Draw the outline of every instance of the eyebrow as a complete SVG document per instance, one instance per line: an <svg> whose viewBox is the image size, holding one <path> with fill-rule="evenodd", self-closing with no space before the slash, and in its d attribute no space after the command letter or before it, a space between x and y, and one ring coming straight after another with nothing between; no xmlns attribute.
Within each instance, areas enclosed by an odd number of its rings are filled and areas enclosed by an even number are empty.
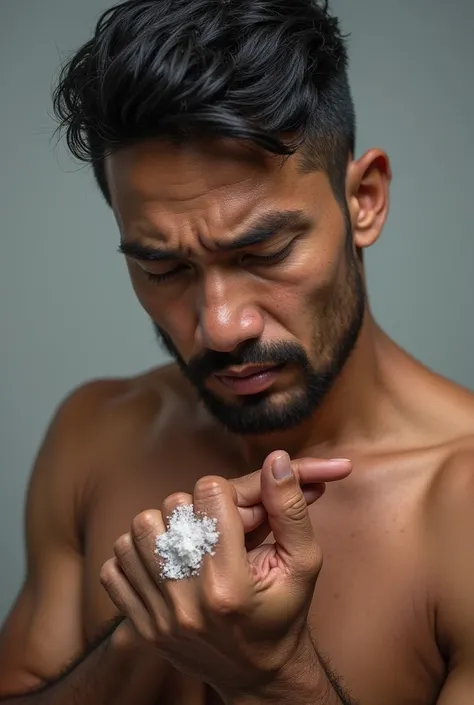
<svg viewBox="0 0 474 705"><path fill-rule="evenodd" d="M265 242L286 230L293 230L308 231L314 226L314 222L304 211L276 211L265 214L261 217L243 233L230 242L224 243L216 243L215 249L222 252L229 252L260 244ZM119 247L119 252L136 260L152 262L179 259L183 258L183 251L173 250L143 244L136 240L130 242L122 241ZM164 235L157 233L161 239L165 239Z"/></svg>

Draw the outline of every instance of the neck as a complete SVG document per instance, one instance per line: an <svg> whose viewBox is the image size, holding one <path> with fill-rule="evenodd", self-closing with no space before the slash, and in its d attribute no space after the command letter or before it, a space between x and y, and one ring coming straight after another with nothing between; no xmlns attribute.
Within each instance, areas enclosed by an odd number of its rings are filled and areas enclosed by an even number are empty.
<svg viewBox="0 0 474 705"><path fill-rule="evenodd" d="M399 354L399 350L375 323L371 315L367 313L355 348L331 390L312 417L296 428L289 431L262 436L243 439L245 456L257 467L269 453L275 450L285 450L294 458L313 454L317 450L322 457L330 457L337 449L346 447L379 437L387 421L387 404L391 406L387 389L389 370L393 367L386 361L395 353Z"/></svg>

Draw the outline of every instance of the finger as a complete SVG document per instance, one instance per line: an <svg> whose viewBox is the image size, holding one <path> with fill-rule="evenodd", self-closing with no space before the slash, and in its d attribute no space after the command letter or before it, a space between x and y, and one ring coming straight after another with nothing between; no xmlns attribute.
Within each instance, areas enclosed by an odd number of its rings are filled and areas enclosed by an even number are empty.
<svg viewBox="0 0 474 705"><path fill-rule="evenodd" d="M238 507L238 510L241 517L245 533L248 534L255 531L267 518L267 513L262 503L247 507ZM303 494L308 505L310 505L317 501L325 492L326 485L323 483L302 487ZM247 537L246 538L246 544L248 544Z"/></svg>
<svg viewBox="0 0 474 705"><path fill-rule="evenodd" d="M139 514L133 519L131 529L131 535L133 542L142 561L148 572L152 578L154 583L159 587L162 582L162 562L157 554L156 541L157 537L166 532L166 528L162 513L157 510L148 510Z"/></svg>
<svg viewBox="0 0 474 705"><path fill-rule="evenodd" d="M262 521L245 535L245 542L247 553L264 543L271 532L270 526L267 513L263 505L256 505L261 509L263 517ZM302 488L305 499L308 506L317 501L324 493L326 485L315 485L314 487L306 488ZM239 508L239 512L244 511L244 510ZM246 511L250 511L247 507L245 510Z"/></svg>
<svg viewBox="0 0 474 705"><path fill-rule="evenodd" d="M175 628L185 628L191 624L193 629L200 624L201 618L197 609L196 584L192 579L176 579L175 567L179 570L179 566L172 566L172 572L164 571L165 567L169 569L178 557L172 555L165 559L156 554L157 550L157 538L164 534L166 530L170 531L170 527L165 525L164 516L171 518L175 509L180 506L193 504L193 496L183 493L176 493L165 499L162 506L162 511L147 511L137 516L133 522L134 539L135 549L142 559L147 571L151 571L153 585L149 585L147 595L152 613L157 615L156 623L162 625L164 621L161 614L166 614L166 623ZM159 634L168 633L160 625ZM163 545L159 550L163 552Z"/></svg>
<svg viewBox="0 0 474 705"><path fill-rule="evenodd" d="M212 565L221 575L230 574L234 575L242 570L243 566L247 567L247 560L245 546L245 537L242 522L235 503L233 490L229 482L223 478L215 476L210 476L199 479L194 489L194 507L197 514L202 513L216 520L219 534L219 540L214 548L215 554L212 558Z"/></svg>
<svg viewBox="0 0 474 705"><path fill-rule="evenodd" d="M194 581L187 579L169 579L169 575L167 575L168 579L164 580L160 587L167 604L169 605L171 614L176 624L187 623L192 618L193 623L198 623L200 617L196 613L196 587ZM193 505L194 499L192 495L187 493L174 493L165 499L162 506L162 515L165 519L168 531L170 528L170 521L175 510L181 506L189 506ZM185 566L186 571L190 566Z"/></svg>
<svg viewBox="0 0 474 705"><path fill-rule="evenodd" d="M193 504L193 496L190 494L181 492L179 493L175 493L166 498L163 503L161 511L167 527L168 528L169 523L169 519L174 510L179 506L185 505L189 505Z"/></svg>
<svg viewBox="0 0 474 705"><path fill-rule="evenodd" d="M337 481L346 478L352 470L351 462L346 459L333 459L299 458L291 461L292 468L301 485L309 485ZM261 469L242 477L229 480L235 492L235 502L240 507L249 507L261 503Z"/></svg>
<svg viewBox="0 0 474 705"><path fill-rule="evenodd" d="M320 459L308 457L290 460L293 471L296 477L301 485L334 482L344 479L349 476L352 471L352 463L349 459L339 458Z"/></svg>
<svg viewBox="0 0 474 705"><path fill-rule="evenodd" d="M265 542L271 532L270 526L267 517L257 528L250 532L245 535L245 544L247 552L249 552L256 548ZM266 518L267 516L265 511Z"/></svg>
<svg viewBox="0 0 474 705"><path fill-rule="evenodd" d="M309 506L313 504L322 497L326 490L326 486L325 482L320 484L316 484L312 486L304 487L301 488L307 505Z"/></svg>
<svg viewBox="0 0 474 705"><path fill-rule="evenodd" d="M120 537L116 542L114 546L114 553L121 569L135 591L140 597L149 612L156 618L160 618L164 610L167 610L166 602L161 592L154 579L143 562L130 533L127 533Z"/></svg>
<svg viewBox="0 0 474 705"><path fill-rule="evenodd" d="M279 555L290 568L308 574L312 571L318 571L321 563L321 553L316 541L306 502L298 480L293 471L288 454L284 452L278 451L269 455L264 464L261 477L262 489L262 500L268 514L269 524L274 536Z"/></svg>
<svg viewBox="0 0 474 705"><path fill-rule="evenodd" d="M155 628L152 620L143 601L133 588L126 576L123 572L117 558L111 558L102 567L100 574L100 580L102 585L107 592L109 597L119 612L130 620L134 627L143 638L150 640L155 637ZM162 616L164 627L165 612Z"/></svg>

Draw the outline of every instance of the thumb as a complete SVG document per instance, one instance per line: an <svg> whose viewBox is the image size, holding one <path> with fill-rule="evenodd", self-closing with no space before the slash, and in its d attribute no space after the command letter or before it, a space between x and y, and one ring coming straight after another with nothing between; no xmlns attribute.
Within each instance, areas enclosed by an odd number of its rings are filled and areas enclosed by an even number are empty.
<svg viewBox="0 0 474 705"><path fill-rule="evenodd" d="M315 551L320 554L315 537L309 514L306 500L299 482L293 470L289 455L283 451L275 451L267 457L262 468L261 477L261 492L262 502L267 512L269 524L275 540L280 557L290 566L301 565L305 558L316 560Z"/></svg>

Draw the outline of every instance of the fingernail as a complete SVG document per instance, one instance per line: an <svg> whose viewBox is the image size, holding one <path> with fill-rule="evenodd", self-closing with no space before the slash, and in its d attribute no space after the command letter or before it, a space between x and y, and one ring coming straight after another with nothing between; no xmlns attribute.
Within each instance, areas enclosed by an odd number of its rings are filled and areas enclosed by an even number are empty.
<svg viewBox="0 0 474 705"><path fill-rule="evenodd" d="M337 459L330 459L329 458L328 463L341 465L342 464L348 465L352 464L352 461L350 459L344 458L339 458Z"/></svg>
<svg viewBox="0 0 474 705"><path fill-rule="evenodd" d="M292 474L292 469L289 456L286 452L273 460L272 465L272 469L273 475L276 480L280 480L284 479L288 477Z"/></svg>

